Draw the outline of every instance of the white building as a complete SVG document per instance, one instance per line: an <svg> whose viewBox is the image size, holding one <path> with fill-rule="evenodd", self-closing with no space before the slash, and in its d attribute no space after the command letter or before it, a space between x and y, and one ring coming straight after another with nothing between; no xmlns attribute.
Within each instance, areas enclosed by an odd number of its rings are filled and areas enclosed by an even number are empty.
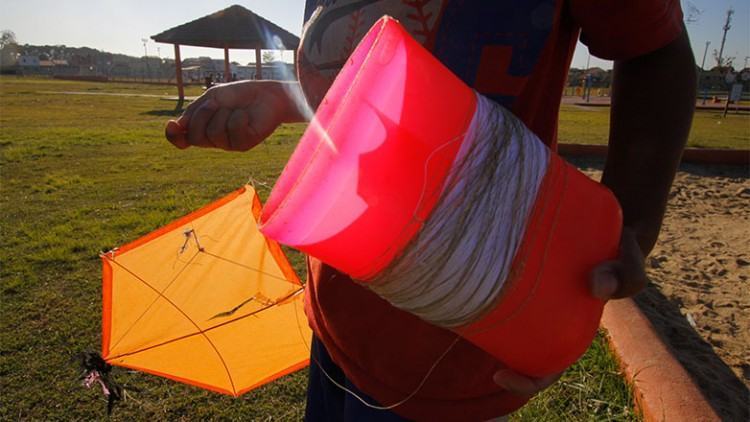
<svg viewBox="0 0 750 422"><path fill-rule="evenodd" d="M22 55L18 58L18 62L17 62L19 66L28 67L39 67L40 65L40 61L38 56L26 55Z"/></svg>
<svg viewBox="0 0 750 422"><path fill-rule="evenodd" d="M280 61L275 61L262 64L262 79L271 80L296 80L296 72L293 64ZM242 73L248 76L240 79L256 79L256 67L255 63L248 63L248 66L242 66L242 68L248 68Z"/></svg>

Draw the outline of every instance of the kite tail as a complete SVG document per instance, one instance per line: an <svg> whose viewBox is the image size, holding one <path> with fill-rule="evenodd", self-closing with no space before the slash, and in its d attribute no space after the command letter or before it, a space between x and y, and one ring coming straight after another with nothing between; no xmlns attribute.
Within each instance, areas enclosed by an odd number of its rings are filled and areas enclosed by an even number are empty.
<svg viewBox="0 0 750 422"><path fill-rule="evenodd" d="M84 386L91 389L95 384L99 384L108 402L107 407L107 414L111 415L112 410L117 402L122 400L124 391L122 387L113 380L110 373L112 368L98 353L94 352L81 353L81 364L83 371L81 378Z"/></svg>

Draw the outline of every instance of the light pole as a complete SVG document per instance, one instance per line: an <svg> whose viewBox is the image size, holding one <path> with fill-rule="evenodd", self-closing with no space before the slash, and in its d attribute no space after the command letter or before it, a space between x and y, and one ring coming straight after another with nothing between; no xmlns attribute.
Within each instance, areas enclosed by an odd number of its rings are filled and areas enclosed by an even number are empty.
<svg viewBox="0 0 750 422"><path fill-rule="evenodd" d="M144 58L146 66L146 73L150 79L150 72L148 60L147 45L148 39L146 38L142 38L142 40L144 48Z"/></svg>
<svg viewBox="0 0 750 422"><path fill-rule="evenodd" d="M710 41L706 41L702 63L701 67L701 71L699 77L699 84L700 86L702 76L704 71L705 62L708 48L710 44ZM707 99L707 89L708 88L704 87L703 92L703 97L702 104L705 104Z"/></svg>
<svg viewBox="0 0 750 422"><path fill-rule="evenodd" d="M722 67L725 65L722 61L727 33L732 27L731 25L732 17L734 11L732 7L730 7L727 12L725 24L722 29L723 29L723 35L720 49L718 55L718 65Z"/></svg>

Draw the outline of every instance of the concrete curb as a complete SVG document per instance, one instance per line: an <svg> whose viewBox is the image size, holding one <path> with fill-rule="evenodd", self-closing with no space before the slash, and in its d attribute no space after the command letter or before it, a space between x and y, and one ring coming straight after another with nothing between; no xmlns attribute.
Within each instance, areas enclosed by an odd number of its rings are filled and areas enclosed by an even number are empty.
<svg viewBox="0 0 750 422"><path fill-rule="evenodd" d="M750 150L688 148L683 151L682 162L705 164L750 165ZM558 151L561 155L578 156L589 156L606 157L608 149L606 145L566 144L558 144Z"/></svg>
<svg viewBox="0 0 750 422"><path fill-rule="evenodd" d="M646 421L720 421L721 419L713 409L689 375L655 331L651 323L630 298L607 302L601 323L608 333L609 342L629 383L633 386L636 404L640 409Z"/></svg>

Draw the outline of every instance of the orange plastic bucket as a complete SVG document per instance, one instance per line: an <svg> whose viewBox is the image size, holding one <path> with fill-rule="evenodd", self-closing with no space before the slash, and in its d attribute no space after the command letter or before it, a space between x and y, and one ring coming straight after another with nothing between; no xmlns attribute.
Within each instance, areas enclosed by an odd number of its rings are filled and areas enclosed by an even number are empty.
<svg viewBox="0 0 750 422"><path fill-rule="evenodd" d="M386 268L416 234L437 203L476 108L476 94L412 38L393 18L383 17L367 33L333 83L272 192L261 215L261 231L271 239L301 250L362 282ZM511 272L494 309L476 322L454 330L511 367L529 375L540 376L560 371L576 360L588 347L597 329L603 302L592 297L588 290L588 274L595 265L616 256L621 227L621 213L616 199L605 187L592 181L553 153L537 196L521 245L514 258Z"/></svg>
<svg viewBox="0 0 750 422"><path fill-rule="evenodd" d="M476 101L475 93L464 84L409 36L394 19L385 16L372 27L350 57L321 103L311 123L274 187L261 216L261 230L269 237L310 254L356 279L365 279L383 269L414 235L437 202L446 178L474 112Z"/></svg>
<svg viewBox="0 0 750 422"><path fill-rule="evenodd" d="M606 187L593 181L557 155L551 154L549 165L536 199L520 248L514 258L510 276L503 288L495 308L480 320L454 330L511 368L528 375L540 377L562 371L576 361L587 349L596 333L605 302L592 296L589 289L589 274L596 265L617 256L622 224L622 214L616 198Z"/></svg>

